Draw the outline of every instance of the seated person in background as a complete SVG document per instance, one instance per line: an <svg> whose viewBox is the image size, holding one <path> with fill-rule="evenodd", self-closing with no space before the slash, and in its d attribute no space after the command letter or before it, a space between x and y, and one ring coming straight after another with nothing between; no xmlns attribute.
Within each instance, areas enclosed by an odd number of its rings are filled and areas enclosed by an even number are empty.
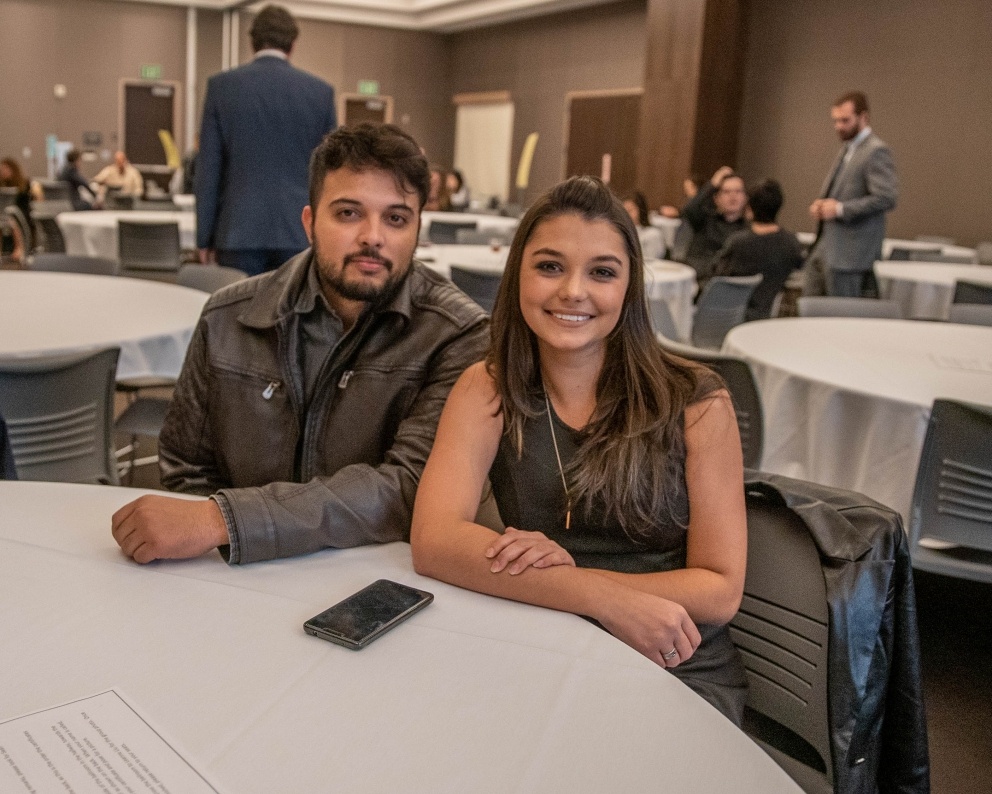
<svg viewBox="0 0 992 794"><path fill-rule="evenodd" d="M448 195L445 173L440 167L433 165L430 168L430 186L427 200L423 208L425 211L451 211L450 199Z"/></svg>
<svg viewBox="0 0 992 794"><path fill-rule="evenodd" d="M273 271L217 291L206 304L189 349L160 438L160 464L164 486L187 494L213 495L209 501L189 501L158 495L144 496L120 509L113 517L112 533L124 552L138 562L198 556L218 546L231 564L304 554L323 549L407 539L415 489L432 444L443 401L463 369L482 358L489 335L485 312L444 278L413 260L422 206L430 189L428 164L414 140L395 126L363 124L331 132L312 154L309 181L310 202L301 218L312 246Z"/></svg>
<svg viewBox="0 0 992 794"><path fill-rule="evenodd" d="M96 176L93 181L100 185L100 202L104 201L108 188L116 188L120 195L140 198L144 191L143 180L141 174L128 160L123 150L114 153L114 163L103 168Z"/></svg>
<svg viewBox="0 0 992 794"><path fill-rule="evenodd" d="M9 262L23 265L25 257L25 242L18 226L6 213L0 212L0 261L5 263Z"/></svg>
<svg viewBox="0 0 992 794"><path fill-rule="evenodd" d="M15 159L8 157L0 160L0 187L12 188L16 191L13 204L20 210L33 234L32 201L44 199L41 186L36 182L30 181L24 174L19 164ZM35 242L33 239L27 242L33 251Z"/></svg>
<svg viewBox="0 0 992 794"><path fill-rule="evenodd" d="M702 281L712 276L715 256L732 233L746 229L748 224L744 216L744 211L747 201L744 182L729 166L723 166L715 172L713 176L685 206L682 211L683 219L689 223L693 230L693 236L684 261L696 270L698 278Z"/></svg>
<svg viewBox="0 0 992 794"><path fill-rule="evenodd" d="M70 187L70 201L74 210L88 210L93 209L99 204L97 196L79 170L78 165L81 158L81 152L77 149L70 149L66 155L66 163L58 172L57 179L68 183ZM83 197L82 192L89 194L90 201Z"/></svg>
<svg viewBox="0 0 992 794"><path fill-rule="evenodd" d="M618 200L597 178L576 176L551 190L527 211L517 231L493 312L492 346L485 360L469 368L451 391L417 495L411 538L416 571L476 591L587 616L660 666L666 667L735 722L740 721L747 690L743 669L725 625L737 611L742 596L747 548L741 447L731 398L713 372L665 353L655 342L646 306L641 257L634 226ZM507 530L501 535L473 522L487 476Z"/></svg>
<svg viewBox="0 0 992 794"><path fill-rule="evenodd" d="M747 276L760 274L764 277L750 298L745 317L746 321L768 318L775 298L792 271L801 267L803 262L802 248L795 235L777 225L776 219L783 202L783 194L778 181L768 179L750 191L748 215L751 219L751 229L731 235L717 257L715 275L728 276Z"/></svg>
<svg viewBox="0 0 992 794"><path fill-rule="evenodd" d="M665 254L665 245L661 230L650 226L648 206L644 194L639 191L634 191L623 199L623 205L636 226L644 259L663 259Z"/></svg>
<svg viewBox="0 0 992 794"><path fill-rule="evenodd" d="M697 195L700 186L706 179L695 173L683 181L683 192L686 200L690 200ZM671 205L664 205L659 208L659 214L665 217L672 218L677 218L681 217L681 213L680 209Z"/></svg>
<svg viewBox="0 0 992 794"><path fill-rule="evenodd" d="M460 170L454 169L446 174L446 186L449 197L450 207L452 211L463 211L467 210L470 204L470 194Z"/></svg>

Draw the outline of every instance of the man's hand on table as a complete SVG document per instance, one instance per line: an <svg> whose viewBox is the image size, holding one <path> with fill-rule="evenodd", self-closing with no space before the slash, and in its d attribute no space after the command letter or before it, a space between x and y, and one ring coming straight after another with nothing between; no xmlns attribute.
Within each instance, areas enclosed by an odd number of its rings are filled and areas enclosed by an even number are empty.
<svg viewBox="0 0 992 794"><path fill-rule="evenodd" d="M145 563L158 559L183 559L196 557L229 542L226 524L219 508L213 500L192 501L157 495L145 495L121 508L112 516L112 534L124 553L139 563Z"/></svg>

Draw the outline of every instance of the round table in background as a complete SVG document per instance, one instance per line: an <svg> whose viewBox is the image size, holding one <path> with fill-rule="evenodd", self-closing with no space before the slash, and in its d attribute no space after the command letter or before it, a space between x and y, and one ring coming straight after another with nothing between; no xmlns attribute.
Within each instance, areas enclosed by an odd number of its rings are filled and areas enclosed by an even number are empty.
<svg viewBox="0 0 992 794"><path fill-rule="evenodd" d="M748 360L756 378L764 412L765 441L762 470L856 491L891 507L908 519L915 479L933 400L939 397L992 406L992 327L896 320L837 318L782 318L742 324L729 331L722 351Z"/></svg>
<svg viewBox="0 0 992 794"><path fill-rule="evenodd" d="M94 256L114 260L119 260L118 243L118 220L146 223L178 222L179 226L181 247L185 250L193 250L196 246L196 217L193 211L125 210L96 210L59 213L56 219L65 241L67 254Z"/></svg>
<svg viewBox="0 0 992 794"><path fill-rule="evenodd" d="M209 295L201 291L155 281L118 277L42 272L0 271L0 357L23 357L92 350L113 346L121 347L117 374L119 379L148 376L177 377L199 315Z"/></svg>
<svg viewBox="0 0 992 794"><path fill-rule="evenodd" d="M798 788L754 742L674 677L599 628L576 616L479 594L416 575L407 543L324 551L304 557L230 567L214 551L195 560L158 562L142 567L124 558L111 537L111 514L142 491L101 486L0 482L0 663L4 684L0 721L115 688L173 743L176 749L221 790L233 792L360 792L655 791L659 786L679 792L799 792ZM358 653L304 634L303 621L381 577L435 593L434 603Z"/></svg>
<svg viewBox="0 0 992 794"><path fill-rule="evenodd" d="M896 238L886 238L883 242L882 258L887 261L891 256L894 248L899 248L914 251L931 251L939 249L942 255L969 259L974 261L976 257L976 249L954 245ZM815 240L815 234L811 232L797 232L796 235L802 245L811 246Z"/></svg>
<svg viewBox="0 0 992 794"><path fill-rule="evenodd" d="M879 286L881 297L898 301L905 317L944 320L948 319L957 280L992 285L992 267L976 264L968 265L960 264L896 261L880 261L875 263L874 270Z"/></svg>

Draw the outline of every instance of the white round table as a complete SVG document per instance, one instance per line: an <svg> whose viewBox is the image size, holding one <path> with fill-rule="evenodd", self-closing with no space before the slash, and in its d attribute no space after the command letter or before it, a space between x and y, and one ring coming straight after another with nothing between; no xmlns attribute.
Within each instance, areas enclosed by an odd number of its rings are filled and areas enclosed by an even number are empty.
<svg viewBox="0 0 992 794"><path fill-rule="evenodd" d="M424 211L421 216L421 237L426 239L431 223L436 220L451 223L475 223L478 230L492 230L513 233L519 224L519 218L490 215L478 213L458 212Z"/></svg>
<svg viewBox="0 0 992 794"><path fill-rule="evenodd" d="M196 215L191 211L125 210L96 210L59 213L56 219L65 241L67 254L94 256L115 260L119 260L118 243L118 220L148 223L178 222L179 226L181 247L186 250L196 249Z"/></svg>
<svg viewBox="0 0 992 794"><path fill-rule="evenodd" d="M677 792L799 792L798 788L756 744L676 679L594 625L575 616L469 592L414 574L407 543L323 552L300 558L229 568L215 552L195 560L138 566L123 558L110 534L111 514L141 491L109 487L0 482L0 666L4 681L0 721L115 688L220 790L234 792L363 792L652 791L660 785ZM302 622L380 577L396 580L435 593L434 603L360 652L351 651L305 635ZM10 775L8 764L0 764L0 790Z"/></svg>
<svg viewBox="0 0 992 794"><path fill-rule="evenodd" d="M645 286L647 298L664 300L667 304L681 339L687 340L691 333L693 314L693 300L698 289L695 271L690 267L681 263L664 260L646 260L645 265ZM452 265L483 272L502 272L505 268L510 246L502 246L496 251L489 246L477 245L431 244L418 247L414 256L432 269L449 278Z"/></svg>
<svg viewBox="0 0 992 794"><path fill-rule="evenodd" d="M882 258L886 260L890 258L894 247L916 251L940 249L942 255L964 258L975 260L976 254L975 249L961 246L895 238L886 238L883 242ZM799 232L795 235L803 245L810 246L815 240L815 232Z"/></svg>
<svg viewBox="0 0 992 794"><path fill-rule="evenodd" d="M0 271L0 357L22 357L71 352L117 346L121 348L117 372L118 378L150 376L177 377L202 308L209 297L207 293L175 285L145 280L118 277L42 272Z"/></svg>
<svg viewBox="0 0 992 794"><path fill-rule="evenodd" d="M965 265L942 263L891 261L875 262L874 269L882 297L892 299L899 303L905 317L944 320L948 319L955 289L955 282L960 281L976 282L992 286L992 267L980 265Z"/></svg>
<svg viewBox="0 0 992 794"><path fill-rule="evenodd" d="M722 351L749 361L761 394L766 428L762 470L861 492L894 509L908 519L916 475L933 400L941 397L992 406L992 327L896 320L836 318L782 318L748 323L735 327L726 337Z"/></svg>
<svg viewBox="0 0 992 794"><path fill-rule="evenodd" d="M682 222L680 218L670 218L653 211L649 213L649 221L652 226L661 230L666 247L669 251L673 248L676 233Z"/></svg>
<svg viewBox="0 0 992 794"><path fill-rule="evenodd" d="M171 196L172 202L184 211L195 211L195 194L175 194Z"/></svg>

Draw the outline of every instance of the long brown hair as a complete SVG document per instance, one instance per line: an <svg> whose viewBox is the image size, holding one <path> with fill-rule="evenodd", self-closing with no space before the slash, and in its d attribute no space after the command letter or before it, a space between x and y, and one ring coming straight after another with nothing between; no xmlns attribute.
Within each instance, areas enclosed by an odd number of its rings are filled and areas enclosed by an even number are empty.
<svg viewBox="0 0 992 794"><path fill-rule="evenodd" d="M11 173L11 177L2 181L4 186L13 187L22 192L28 189L28 181L23 172L18 162L12 158L8 157L0 160L1 163L7 166Z"/></svg>
<svg viewBox="0 0 992 794"><path fill-rule="evenodd" d="M569 470L572 501L590 508L593 494L604 502L608 516L614 517L631 539L641 540L666 517L681 520L675 504L682 490L685 447L683 414L687 405L720 387L719 380L706 370L666 354L654 339L645 298L643 259L636 230L625 208L599 179L585 176L568 179L544 195L525 213L514 238L492 315L492 343L485 362L500 395L505 429L518 453L522 454L524 423L544 413L544 401L536 336L527 325L519 306L520 276L524 248L538 226L553 217L572 213L586 220L606 220L621 234L630 262L630 276L619 321L607 339L604 363L596 387L596 406Z"/></svg>

